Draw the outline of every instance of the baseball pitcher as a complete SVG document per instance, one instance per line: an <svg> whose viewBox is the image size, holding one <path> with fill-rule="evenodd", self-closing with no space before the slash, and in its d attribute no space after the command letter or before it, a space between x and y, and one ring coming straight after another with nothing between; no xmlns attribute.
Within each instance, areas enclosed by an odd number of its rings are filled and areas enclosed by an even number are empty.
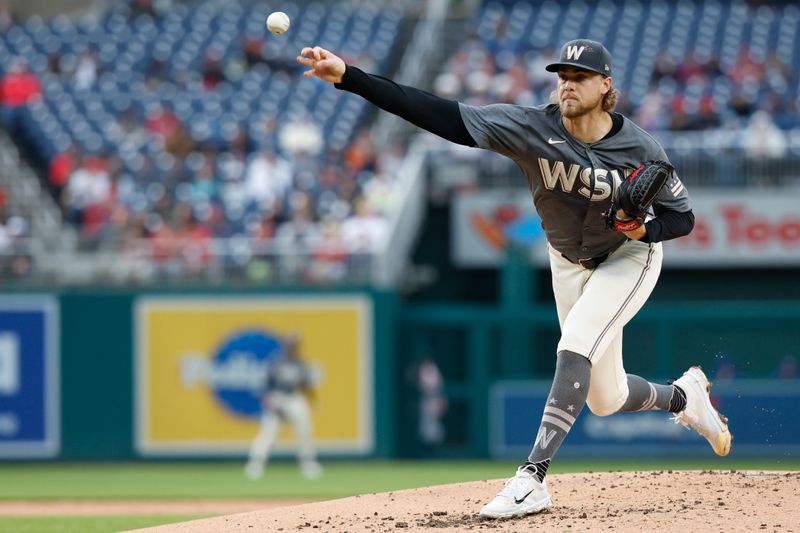
<svg viewBox="0 0 800 533"><path fill-rule="evenodd" d="M494 499L479 511L483 517L506 518L540 512L553 506L546 482L547 468L586 403L596 415L656 409L675 413L674 421L691 427L705 437L719 456L728 454L731 442L726 419L714 409L709 398L710 383L698 366L689 369L671 385L653 384L638 376L625 373L622 355L622 328L646 302L658 279L662 262L662 241L689 234L694 224L690 197L659 143L629 119L614 111L619 92L613 85L613 63L609 51L599 42L579 38L563 45L558 61L545 67L557 76L557 86L548 105L529 107L507 104L469 106L363 72L321 47L304 48L296 61L309 68L304 74L334 83L336 88L359 94L374 104L454 143L495 151L514 160L525 175L547 239L554 294L561 331L554 378L531 453Z"/></svg>

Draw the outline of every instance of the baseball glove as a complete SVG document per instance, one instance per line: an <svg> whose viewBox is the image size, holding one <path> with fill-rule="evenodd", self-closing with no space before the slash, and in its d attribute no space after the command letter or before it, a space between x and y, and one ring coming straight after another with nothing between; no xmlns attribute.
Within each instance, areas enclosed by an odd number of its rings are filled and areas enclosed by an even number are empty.
<svg viewBox="0 0 800 533"><path fill-rule="evenodd" d="M651 160L640 165L627 179L623 180L617 188L607 218L608 227L620 231L631 231L642 225L650 207L658 194L674 171L674 167L665 161ZM624 218L618 214L620 210L624 211Z"/></svg>

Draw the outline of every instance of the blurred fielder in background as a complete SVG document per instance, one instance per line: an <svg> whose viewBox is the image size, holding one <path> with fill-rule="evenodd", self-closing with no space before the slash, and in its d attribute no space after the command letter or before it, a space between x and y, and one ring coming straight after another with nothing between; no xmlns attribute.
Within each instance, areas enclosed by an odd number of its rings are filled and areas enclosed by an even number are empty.
<svg viewBox="0 0 800 533"><path fill-rule="evenodd" d="M623 115L614 112L619 92L613 87L611 54L601 43L581 38L563 44L559 59L545 68L557 75L557 87L550 104L535 107L507 104L476 106L462 104L361 71L321 47L304 48L296 60L310 69L304 74L325 80L454 143L493 151L513 159L527 178L547 239L553 287L561 330L554 378L531 453L494 499L480 510L482 517L505 518L541 512L553 506L545 476L552 459L586 404L597 415L656 409L675 413L675 421L691 427L706 438L718 455L728 455L731 439L726 419L713 408L709 395L710 384L699 367L691 367L674 384L662 385L625 373L622 356L622 330L649 298L659 276L663 255L661 242L688 234L695 224L688 193L669 163L663 149L651 136ZM654 161L670 169L663 181L640 196L639 214L617 208L622 198L631 201L630 188L656 175L652 170Z"/></svg>
<svg viewBox="0 0 800 533"><path fill-rule="evenodd" d="M286 337L283 344L283 351L275 361L270 364L265 385L262 403L263 409L258 433L251 444L248 461L245 467L245 475L252 480L259 479L262 475L272 447L277 437L282 422L287 422L293 426L297 445L297 457L302 474L309 479L318 479L323 471L317 460L312 428L310 400L313 400L314 389L319 380L318 374L312 366L302 359L299 348L299 337L293 334Z"/></svg>

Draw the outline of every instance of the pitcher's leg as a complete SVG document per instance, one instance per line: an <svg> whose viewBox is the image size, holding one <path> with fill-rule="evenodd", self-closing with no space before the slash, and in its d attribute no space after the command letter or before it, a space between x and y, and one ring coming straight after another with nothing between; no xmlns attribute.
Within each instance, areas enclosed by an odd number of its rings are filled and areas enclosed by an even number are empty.
<svg viewBox="0 0 800 533"><path fill-rule="evenodd" d="M587 400L587 404L592 413L599 416L607 416L616 412L624 405L629 395L629 388L622 358L622 333L620 332L611 342L606 351L592 366L591 382Z"/></svg>
<svg viewBox="0 0 800 533"><path fill-rule="evenodd" d="M562 327L562 334L557 350L567 350L584 355L593 363L604 355L611 343L627 323L646 302L657 281L661 269L662 248L660 243L650 244L629 240L596 269L586 283L579 299L571 308Z"/></svg>
<svg viewBox="0 0 800 533"><path fill-rule="evenodd" d="M674 385L664 385L652 383L637 375L627 374L627 381L629 392L627 400L619 410L621 412L627 412L651 410L661 410L676 413L684 409L686 405L686 394L681 388Z"/></svg>
<svg viewBox="0 0 800 533"><path fill-rule="evenodd" d="M519 467L515 476L509 480L495 498L481 509L480 514L485 517L500 518L536 513L552 507L552 501L548 491L545 476L551 460L566 437L586 401L591 371L589 361L581 355L569 352L559 352L555 374L536 439L527 461Z"/></svg>

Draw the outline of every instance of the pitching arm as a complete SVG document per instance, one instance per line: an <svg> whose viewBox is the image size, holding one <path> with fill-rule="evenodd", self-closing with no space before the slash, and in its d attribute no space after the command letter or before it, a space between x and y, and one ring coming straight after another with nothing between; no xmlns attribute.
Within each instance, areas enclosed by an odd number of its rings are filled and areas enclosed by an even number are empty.
<svg viewBox="0 0 800 533"><path fill-rule="evenodd" d="M335 84L336 88L357 94L384 110L396 115L419 127L457 144L473 147L477 144L465 127L457 101L448 100L418 89L396 83L386 78L366 73L355 67L345 64L343 60L325 49L315 47L303 49L296 61L310 68L304 75L316 77Z"/></svg>

